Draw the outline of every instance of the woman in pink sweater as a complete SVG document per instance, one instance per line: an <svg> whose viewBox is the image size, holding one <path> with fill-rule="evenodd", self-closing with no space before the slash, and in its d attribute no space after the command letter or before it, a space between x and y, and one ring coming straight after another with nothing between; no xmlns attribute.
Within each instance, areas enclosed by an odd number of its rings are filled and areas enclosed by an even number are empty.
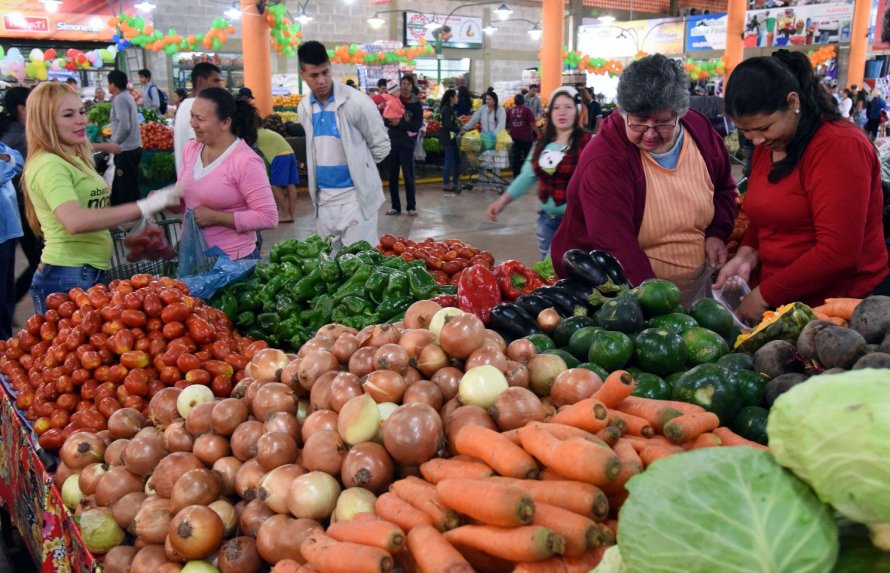
<svg viewBox="0 0 890 573"><path fill-rule="evenodd" d="M200 92L191 109L191 125L197 137L186 145L178 178L179 185L184 189L183 196L186 209L193 209L196 222L203 230L209 247L218 247L232 259L259 258L257 231L274 228L278 225L277 209L263 160L252 148L256 141L259 118L255 108L249 102L238 101L226 90L219 88L209 88Z"/></svg>

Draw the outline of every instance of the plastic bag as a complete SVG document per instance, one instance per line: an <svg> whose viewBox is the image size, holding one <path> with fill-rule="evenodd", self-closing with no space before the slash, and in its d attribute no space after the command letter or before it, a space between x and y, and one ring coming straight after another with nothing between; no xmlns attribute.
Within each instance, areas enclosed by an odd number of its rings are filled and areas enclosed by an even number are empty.
<svg viewBox="0 0 890 573"><path fill-rule="evenodd" d="M423 145L424 139L423 135L418 135L416 139L414 154L414 161L425 161L426 157L426 152Z"/></svg>
<svg viewBox="0 0 890 573"><path fill-rule="evenodd" d="M486 131L481 134L481 142L483 151L487 151L494 150L496 146L497 138L494 132Z"/></svg>
<svg viewBox="0 0 890 573"><path fill-rule="evenodd" d="M126 260L131 263L147 260L173 260L176 256L176 251L172 249L161 226L148 217L143 217L136 226L130 229L122 241L126 254Z"/></svg>
<svg viewBox="0 0 890 573"><path fill-rule="evenodd" d="M247 259L231 260L219 247L213 247L204 253L209 257L216 257L215 263L205 273L179 278L188 286L191 295L207 300L213 297L217 290L240 280L251 271L260 259Z"/></svg>
<svg viewBox="0 0 890 573"><path fill-rule="evenodd" d="M738 276L730 276L720 289L712 289L711 291L713 298L727 308L732 314L737 327L747 330L751 327L739 319L735 312L742 301L751 291L750 287L745 280Z"/></svg>
<svg viewBox="0 0 890 573"><path fill-rule="evenodd" d="M193 209L188 209L183 221L180 241L178 247L179 262L178 267L178 278L203 274L213 266L213 262L208 254L208 247L202 230L195 222Z"/></svg>
<svg viewBox="0 0 890 573"><path fill-rule="evenodd" d="M498 151L509 151L513 143L513 139L506 130L505 130L498 133L496 137L495 149Z"/></svg>
<svg viewBox="0 0 890 573"><path fill-rule="evenodd" d="M461 137L460 144L460 150L464 152L479 152L481 149L481 134L476 130L468 132Z"/></svg>

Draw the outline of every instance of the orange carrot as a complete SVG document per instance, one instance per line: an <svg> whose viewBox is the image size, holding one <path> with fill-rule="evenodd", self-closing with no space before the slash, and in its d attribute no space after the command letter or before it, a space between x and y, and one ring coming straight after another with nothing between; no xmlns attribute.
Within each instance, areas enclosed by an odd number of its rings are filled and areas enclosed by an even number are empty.
<svg viewBox="0 0 890 573"><path fill-rule="evenodd" d="M291 559L284 559L277 562L271 570L271 573L301 573L303 570L303 565L296 561Z"/></svg>
<svg viewBox="0 0 890 573"><path fill-rule="evenodd" d="M594 484L608 483L616 478L622 466L616 454L610 449L584 439L575 437L564 440L560 440L540 428L533 422L520 429L519 433L524 449L544 464L567 478Z"/></svg>
<svg viewBox="0 0 890 573"><path fill-rule="evenodd" d="M662 435L655 435L650 438L643 438L636 436L626 435L621 437L621 439L631 444L634 449L639 453L646 447L654 445L673 447L675 445Z"/></svg>
<svg viewBox="0 0 890 573"><path fill-rule="evenodd" d="M645 466L647 467L659 459L670 456L676 453L683 451L682 448L656 445L650 445L642 449L639 455Z"/></svg>
<svg viewBox="0 0 890 573"><path fill-rule="evenodd" d="M512 528L504 528L486 525L465 525L444 533L445 539L457 546L464 546L479 550L499 558L514 561L533 561L543 559L564 551L565 545L564 538L547 528L531 525Z"/></svg>
<svg viewBox="0 0 890 573"><path fill-rule="evenodd" d="M496 477L489 479L514 485L529 494L536 503L545 503L563 508L569 511L598 520L604 519L607 515L609 510L606 498L602 491L594 485L571 480L546 482L534 480L522 480Z"/></svg>
<svg viewBox="0 0 890 573"><path fill-rule="evenodd" d="M622 436L622 432L615 426L608 426L597 432L596 437L603 441L607 446L612 447Z"/></svg>
<svg viewBox="0 0 890 573"><path fill-rule="evenodd" d="M440 532L431 526L425 525L420 525L411 530L408 534L407 539L408 548L415 562L419 573L473 573L473 569L463 556L448 542Z"/></svg>
<svg viewBox="0 0 890 573"><path fill-rule="evenodd" d="M566 481L567 478L549 468L545 468L540 472L539 479L542 481Z"/></svg>
<svg viewBox="0 0 890 573"><path fill-rule="evenodd" d="M496 431L477 425L466 425L457 432L454 447L460 453L477 458L485 463L501 475L510 477L521 478L535 477L538 472L538 468L533 458L524 450Z"/></svg>
<svg viewBox="0 0 890 573"><path fill-rule="evenodd" d="M608 412L606 406L601 402L594 398L588 398L563 407L553 416L548 419L547 422L569 425L593 433L597 432L608 425Z"/></svg>
<svg viewBox="0 0 890 573"><path fill-rule="evenodd" d="M427 481L434 484L444 479L456 478L479 479L492 476L494 473L492 469L483 463L475 462L468 462L459 460L435 458L420 465L420 472Z"/></svg>
<svg viewBox="0 0 890 573"><path fill-rule="evenodd" d="M724 427L718 427L713 432L721 441L723 446L749 446L764 450L768 450L767 446L755 442L738 435L728 428Z"/></svg>
<svg viewBox="0 0 890 573"><path fill-rule="evenodd" d="M593 398L600 401L608 408L616 408L623 400L631 395L636 383L631 374L622 370L617 370L608 375L601 388L594 393Z"/></svg>
<svg viewBox="0 0 890 573"><path fill-rule="evenodd" d="M567 439L571 437L580 437L604 445L608 445L598 438L592 433L571 425L549 422L541 422L539 427L560 439ZM515 433L518 439L518 428Z"/></svg>
<svg viewBox="0 0 890 573"><path fill-rule="evenodd" d="M856 308L862 301L862 299L854 298L829 298L825 300L825 304L817 308L826 315L843 319L848 322L852 317L852 315Z"/></svg>
<svg viewBox="0 0 890 573"><path fill-rule="evenodd" d="M621 471L614 481L602 486L604 492L608 494L616 493L622 491L625 485L629 479L643 471L643 463L640 457L634 448L631 442L621 439L613 448L621 461Z"/></svg>
<svg viewBox="0 0 890 573"><path fill-rule="evenodd" d="M403 530L393 523L384 520L366 521L354 521L333 522L326 530L327 535L337 541L351 542L380 548L392 553L396 553L404 547L405 541L405 534Z"/></svg>
<svg viewBox="0 0 890 573"><path fill-rule="evenodd" d="M469 561L475 571L483 573L512 573L513 569L513 562L489 554L481 550L472 547L460 545L455 545L455 547L467 561Z"/></svg>
<svg viewBox="0 0 890 573"><path fill-rule="evenodd" d="M701 434L692 441L683 445L684 449L691 450L712 447L716 447L722 445L722 442L716 434L709 432Z"/></svg>
<svg viewBox="0 0 890 573"><path fill-rule="evenodd" d="M609 410L610 420L615 419L620 419L624 427L622 434L628 434L647 438L654 435L654 430L646 419L616 410Z"/></svg>
<svg viewBox="0 0 890 573"><path fill-rule="evenodd" d="M393 558L385 551L379 548L356 543L336 541L324 534L316 531L309 535L300 546L300 551L307 562L325 573L387 573L393 571Z"/></svg>
<svg viewBox="0 0 890 573"><path fill-rule="evenodd" d="M664 424L672 418L682 415L682 411L666 405L665 401L636 397L631 396L625 399L617 408L619 411L645 419L657 433L661 431Z"/></svg>
<svg viewBox="0 0 890 573"><path fill-rule="evenodd" d="M564 555L573 556L580 555L595 546L602 543L599 530L593 520L562 508L544 503L536 503L533 524L548 528L558 534L563 536L565 540L565 546Z"/></svg>
<svg viewBox="0 0 890 573"><path fill-rule="evenodd" d="M513 573L587 573L593 569L599 564L607 547L598 547L577 557L559 556L555 556L544 560L520 563L513 569Z"/></svg>
<svg viewBox="0 0 890 573"><path fill-rule="evenodd" d="M490 525L505 527L514 527L530 523L535 513L535 504L530 496L522 490L506 483L487 480L446 479L439 482L435 487L443 503L458 512Z"/></svg>
<svg viewBox="0 0 890 573"><path fill-rule="evenodd" d="M442 531L456 527L460 522L460 517L444 505L434 485L414 476L410 476L393 482L390 487L390 491L416 508L430 515L433 519L433 525Z"/></svg>
<svg viewBox="0 0 890 573"><path fill-rule="evenodd" d="M684 414L667 422L664 427L664 435L674 443L679 444L693 440L700 434L711 431L720 426L720 419L716 414L709 412L689 414Z"/></svg>
<svg viewBox="0 0 890 573"><path fill-rule="evenodd" d="M517 445L521 445L519 440L518 433L518 429L513 429L505 432L501 432L501 435L508 438L512 442Z"/></svg>
<svg viewBox="0 0 890 573"><path fill-rule="evenodd" d="M434 521L432 516L416 508L393 493L388 492L379 496L375 503L375 510L380 517L399 526L404 531L408 531L420 525L433 525Z"/></svg>

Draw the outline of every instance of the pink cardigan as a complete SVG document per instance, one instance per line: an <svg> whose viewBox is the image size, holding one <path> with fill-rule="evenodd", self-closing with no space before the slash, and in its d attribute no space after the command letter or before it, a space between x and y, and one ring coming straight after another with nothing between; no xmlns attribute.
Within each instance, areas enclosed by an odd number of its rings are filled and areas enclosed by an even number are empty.
<svg viewBox="0 0 890 573"><path fill-rule="evenodd" d="M187 210L202 206L234 214L235 229L221 226L211 226L203 229L208 246L218 246L232 259L242 258L251 254L256 248L257 238L256 231L274 228L278 225L277 209L263 160L241 139L228 157L210 173L198 180L194 178L195 161L199 161L202 144L193 139L186 145L178 180L184 189L184 202Z"/></svg>

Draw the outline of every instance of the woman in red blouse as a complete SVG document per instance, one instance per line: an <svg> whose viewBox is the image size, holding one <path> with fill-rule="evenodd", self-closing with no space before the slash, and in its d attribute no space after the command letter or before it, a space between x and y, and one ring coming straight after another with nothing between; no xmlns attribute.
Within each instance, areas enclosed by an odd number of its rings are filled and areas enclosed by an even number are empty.
<svg viewBox="0 0 890 573"><path fill-rule="evenodd" d="M756 324L766 309L798 300L816 306L829 297L859 297L890 292L887 251L882 226L883 204L880 163L873 145L856 125L841 119L835 100L822 89L805 54L780 50L772 56L747 59L732 72L725 96L726 110L739 130L756 145L743 209L751 220L737 255L721 269L714 287L718 288L731 276L738 275L756 287L737 310L742 319Z"/></svg>

